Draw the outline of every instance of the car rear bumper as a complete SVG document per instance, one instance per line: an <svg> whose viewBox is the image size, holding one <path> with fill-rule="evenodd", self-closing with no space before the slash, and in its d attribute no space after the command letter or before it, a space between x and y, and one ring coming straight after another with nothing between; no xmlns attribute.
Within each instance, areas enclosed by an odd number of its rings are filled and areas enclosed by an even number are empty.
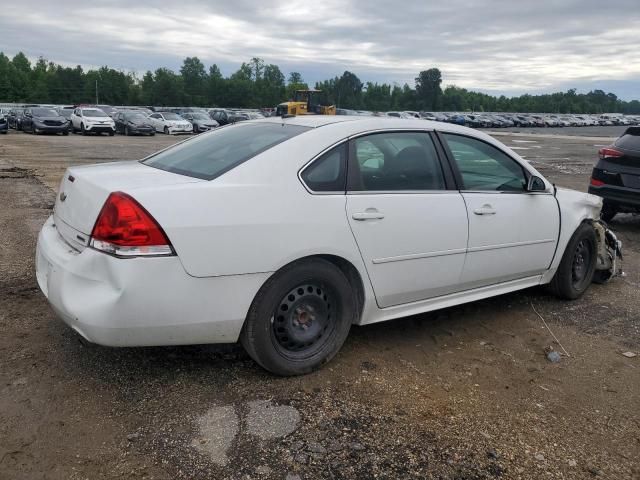
<svg viewBox="0 0 640 480"><path fill-rule="evenodd" d="M237 341L249 307L258 290L270 274L266 273L200 278L193 277L187 274L177 256L166 257L119 259L87 247L81 253L71 247L59 234L51 216L39 234L36 255L36 274L38 283L57 315L88 341L107 346L140 346L221 343L231 343Z"/></svg>
<svg viewBox="0 0 640 480"><path fill-rule="evenodd" d="M590 185L588 191L588 193L599 196L609 203L620 205L625 205L640 208L640 190L626 187L605 185L598 187Z"/></svg>

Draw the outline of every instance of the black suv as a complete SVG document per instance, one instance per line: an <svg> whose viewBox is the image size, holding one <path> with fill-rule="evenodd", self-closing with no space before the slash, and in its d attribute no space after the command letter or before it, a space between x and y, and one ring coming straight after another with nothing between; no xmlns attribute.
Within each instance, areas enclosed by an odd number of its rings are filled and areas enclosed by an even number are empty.
<svg viewBox="0 0 640 480"><path fill-rule="evenodd" d="M613 145L602 148L598 152L600 158L593 170L589 188L589 193L602 197L604 201L601 217L606 221L610 221L618 212L640 212L640 126L628 128L622 136L615 141Z"/></svg>

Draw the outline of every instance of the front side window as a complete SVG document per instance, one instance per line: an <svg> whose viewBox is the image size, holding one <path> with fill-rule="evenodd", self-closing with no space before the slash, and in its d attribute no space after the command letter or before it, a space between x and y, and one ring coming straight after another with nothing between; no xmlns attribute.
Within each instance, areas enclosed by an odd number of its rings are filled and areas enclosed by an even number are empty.
<svg viewBox="0 0 640 480"><path fill-rule="evenodd" d="M358 137L353 141L353 153L355 157L351 164L349 185L351 190L358 191L398 191L421 190L442 190L446 188L443 172L434 146L430 136L423 132L389 132Z"/></svg>
<svg viewBox="0 0 640 480"><path fill-rule="evenodd" d="M341 145L336 147L325 153L304 170L300 176L309 189L316 192L340 192L344 193L346 184L346 173L347 143Z"/></svg>
<svg viewBox="0 0 640 480"><path fill-rule="evenodd" d="M479 140L464 136L452 134L443 134L462 178L463 190L498 191L504 191L521 192L526 190L527 181L524 169L513 159L495 147Z"/></svg>
<svg viewBox="0 0 640 480"><path fill-rule="evenodd" d="M199 136L174 146L142 161L143 164L171 172L207 180L212 180L240 164L273 147L310 129L309 127L288 124L284 125L277 123L262 123L258 124L243 124L214 130L206 135Z"/></svg>

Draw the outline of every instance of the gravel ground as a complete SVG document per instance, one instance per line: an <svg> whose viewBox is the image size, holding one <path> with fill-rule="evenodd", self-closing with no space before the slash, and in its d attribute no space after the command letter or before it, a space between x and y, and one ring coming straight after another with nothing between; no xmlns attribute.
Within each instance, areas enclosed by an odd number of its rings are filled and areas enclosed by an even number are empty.
<svg viewBox="0 0 640 480"><path fill-rule="evenodd" d="M640 479L640 356L628 358L621 354L630 351L640 354L640 273L640 216L620 215L611 224L625 244L625 276L603 286L594 285L581 300L563 303L537 288L427 314L353 329L340 355L321 371L301 378L280 379L263 372L237 345L114 349L87 344L55 317L36 285L33 262L36 234L51 210L60 177L67 165L139 158L181 139L170 137L67 137L33 136L12 131L0 141L0 329L0 479L93 479L97 478L192 479L351 479L355 478L512 479ZM493 133L560 186L585 190L598 146L607 144L621 132L622 126L581 129L508 129ZM554 364L545 358L546 346L561 351L535 311L540 313L569 354Z"/></svg>

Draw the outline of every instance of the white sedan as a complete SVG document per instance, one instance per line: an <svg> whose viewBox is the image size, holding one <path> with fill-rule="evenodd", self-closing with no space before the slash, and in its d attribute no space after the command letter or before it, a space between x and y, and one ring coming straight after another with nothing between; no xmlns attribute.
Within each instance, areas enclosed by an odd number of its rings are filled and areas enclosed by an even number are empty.
<svg viewBox="0 0 640 480"><path fill-rule="evenodd" d="M463 127L437 122L370 117L306 116L241 122L193 138L141 160L69 168L63 177L54 211L38 235L37 276L40 287L59 316L88 341L110 346L139 346L241 342L249 353L265 369L280 375L305 374L329 361L340 349L352 324L364 325L468 302L547 283L561 298L577 299L595 278L601 282L613 274L619 242L599 221L601 198L555 187L518 155L488 135Z"/></svg>
<svg viewBox="0 0 640 480"><path fill-rule="evenodd" d="M193 132L193 125L179 115L171 112L156 112L148 116L149 123L155 128L156 132L161 132L166 134L191 133Z"/></svg>

